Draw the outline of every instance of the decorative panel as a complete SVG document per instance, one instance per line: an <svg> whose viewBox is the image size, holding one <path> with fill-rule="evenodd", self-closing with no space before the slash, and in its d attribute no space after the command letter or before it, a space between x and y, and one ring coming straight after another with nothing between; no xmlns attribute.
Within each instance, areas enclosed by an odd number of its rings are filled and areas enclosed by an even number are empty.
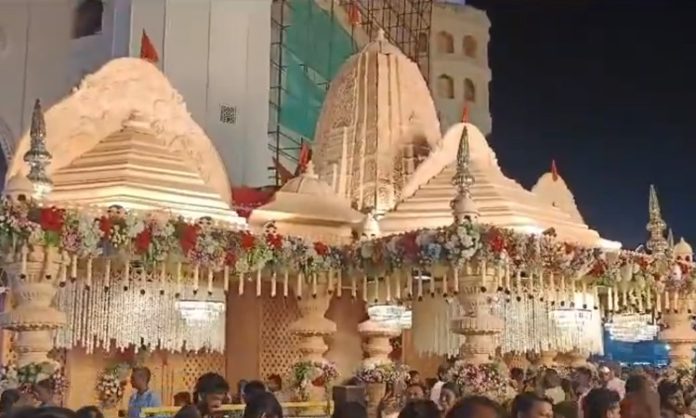
<svg viewBox="0 0 696 418"><path fill-rule="evenodd" d="M271 374L278 374L285 377L288 373L290 366L300 357L296 349L298 342L298 337L289 332L289 325L300 316L296 300L293 296L275 298L265 297L262 303L262 321L260 329L261 342L260 359L260 378L264 379Z"/></svg>
<svg viewBox="0 0 696 418"><path fill-rule="evenodd" d="M192 392L198 378L203 374L212 372L225 376L225 357L223 354L215 353L203 353L189 352L185 354L183 370L183 382L185 387Z"/></svg>

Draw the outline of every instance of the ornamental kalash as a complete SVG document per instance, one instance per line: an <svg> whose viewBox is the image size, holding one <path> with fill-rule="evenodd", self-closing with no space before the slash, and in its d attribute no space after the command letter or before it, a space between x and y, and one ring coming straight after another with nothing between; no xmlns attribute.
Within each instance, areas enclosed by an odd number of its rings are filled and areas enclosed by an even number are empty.
<svg viewBox="0 0 696 418"><path fill-rule="evenodd" d="M667 237L654 188L650 190L648 236L645 252L621 251L619 244L603 239L584 223L567 186L554 167L529 191L503 175L494 153L479 130L465 121L449 128L443 137L426 84L416 65L381 37L346 62L329 90L315 138L313 162L245 220L231 209L230 183L221 160L206 133L191 119L181 98L156 66L138 59L116 59L85 79L71 95L45 112L37 101L30 130L20 141L8 171L0 215L2 266L9 289L0 323L5 330L1 383L4 387L27 385L52 375L63 403L72 407L100 403L110 416L125 406L125 381L130 366L147 365L153 372L152 386L167 404L178 391L190 391L197 376L213 370L234 381L280 374L295 401L325 401L330 387L355 374L364 381L372 408L380 398L387 382L404 379L405 364L430 376L446 356L458 356L449 378L462 384L466 393L508 398L506 365L578 365L601 350L601 320L607 321L615 332L633 339L649 320L666 325L659 337L669 344L672 364L691 368L696 337L689 320L694 299L692 249ZM625 318L639 318L630 329Z"/></svg>

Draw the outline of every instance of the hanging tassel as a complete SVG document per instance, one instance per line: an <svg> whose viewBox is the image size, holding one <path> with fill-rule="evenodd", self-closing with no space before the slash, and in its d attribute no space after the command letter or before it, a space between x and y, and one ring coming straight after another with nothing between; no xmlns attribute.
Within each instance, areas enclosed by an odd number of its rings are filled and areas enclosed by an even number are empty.
<svg viewBox="0 0 696 418"><path fill-rule="evenodd" d="M629 304L628 301L628 295L626 290L623 290L622 293L622 304L624 308L627 308Z"/></svg>
<svg viewBox="0 0 696 418"><path fill-rule="evenodd" d="M422 273L418 272L419 275L417 279L418 280L417 285L417 293L418 291L417 297L419 301L422 300L423 296L423 286Z"/></svg>
<svg viewBox="0 0 696 418"><path fill-rule="evenodd" d="M565 276L561 276L559 293L560 291L560 304L562 307L565 303L565 301L567 296L565 290L566 292L566 289Z"/></svg>
<svg viewBox="0 0 696 418"><path fill-rule="evenodd" d="M614 299L613 297L614 304L614 312L618 312L620 311L619 298L619 292L617 287L616 284L613 288L614 292Z"/></svg>
<svg viewBox="0 0 696 418"><path fill-rule="evenodd" d="M245 287L244 279L244 274L241 272L239 272L238 275L238 295L240 295L240 296L244 294L244 285Z"/></svg>
<svg viewBox="0 0 696 418"><path fill-rule="evenodd" d="M391 302L391 275L387 275L385 276L386 286L386 301L387 303Z"/></svg>
<svg viewBox="0 0 696 418"><path fill-rule="evenodd" d="M433 297L434 299L435 295L435 278L434 274L431 273L431 275L429 283L429 292L432 298Z"/></svg>
<svg viewBox="0 0 696 418"><path fill-rule="evenodd" d="M607 290L607 310L609 313L613 313L613 294L612 287L608 287Z"/></svg>
<svg viewBox="0 0 696 418"><path fill-rule="evenodd" d="M176 267L176 293L175 297L177 298L181 295L182 285L182 264L179 262L177 262Z"/></svg>
<svg viewBox="0 0 696 418"><path fill-rule="evenodd" d="M651 311L652 309L652 298L651 291L649 286L647 286L645 290L646 304L647 311Z"/></svg>
<svg viewBox="0 0 696 418"><path fill-rule="evenodd" d="M70 278L73 282L78 279L77 278L77 264L78 262L77 255L73 254L71 258L71 264L70 262L71 270Z"/></svg>
<svg viewBox="0 0 696 418"><path fill-rule="evenodd" d="M664 309L666 313L669 313L670 309L670 296L668 292L666 290L664 293Z"/></svg>
<svg viewBox="0 0 696 418"><path fill-rule="evenodd" d="M678 292L674 292L673 295L673 309L675 313L679 313L680 311L680 305L678 297Z"/></svg>
<svg viewBox="0 0 696 418"><path fill-rule="evenodd" d="M337 288L336 293L338 297L341 297L342 295L342 269L339 268L337 272Z"/></svg>
<svg viewBox="0 0 696 418"><path fill-rule="evenodd" d="M555 285L555 279L554 274L552 271L549 275L548 299L553 306L557 300L556 290Z"/></svg>
<svg viewBox="0 0 696 418"><path fill-rule="evenodd" d="M546 290L544 280L544 272L540 270L539 277L539 296L542 301L546 298Z"/></svg>
<svg viewBox="0 0 696 418"><path fill-rule="evenodd" d="M570 300L570 306L573 307L575 306L576 295L577 293L576 285L576 281L573 277L570 280L570 293L571 291Z"/></svg>
<svg viewBox="0 0 696 418"><path fill-rule="evenodd" d="M585 281L583 280L581 284L582 300L582 309L587 309L587 286Z"/></svg>
<svg viewBox="0 0 696 418"><path fill-rule="evenodd" d="M200 267L197 263L194 267L193 274L193 294L196 295L199 289L199 283Z"/></svg>
<svg viewBox="0 0 696 418"><path fill-rule="evenodd" d="M519 269L516 274L516 287L518 295L521 295L523 292L522 284L521 279L521 272Z"/></svg>
<svg viewBox="0 0 696 418"><path fill-rule="evenodd" d="M395 296L397 301L401 301L402 278L401 272L399 271L395 271L397 287L396 288Z"/></svg>
<svg viewBox="0 0 696 418"><path fill-rule="evenodd" d="M290 275L286 269L284 274L283 272L283 297L288 297L288 283L290 280Z"/></svg>
<svg viewBox="0 0 696 418"><path fill-rule="evenodd" d="M301 299L302 297L302 293L303 275L302 273L298 273L297 277L296 288L296 295L298 299Z"/></svg>
<svg viewBox="0 0 696 418"><path fill-rule="evenodd" d="M411 273L410 273L406 275L407 283L407 297L408 299L412 298L413 294L413 277Z"/></svg>
<svg viewBox="0 0 696 418"><path fill-rule="evenodd" d="M277 279L277 275L275 271L272 273L271 282L271 297L275 297L276 295Z"/></svg>
<svg viewBox="0 0 696 418"><path fill-rule="evenodd" d="M316 298L317 296L317 274L315 273L313 273L311 279L311 283L312 289L311 287L312 297Z"/></svg>
<svg viewBox="0 0 696 418"><path fill-rule="evenodd" d="M480 270L481 277L481 282L484 288L488 288L487 284L488 284L487 263L485 259L481 261L481 272Z"/></svg>
<svg viewBox="0 0 696 418"><path fill-rule="evenodd" d="M443 276L442 289L443 298L444 297L448 297L447 296L449 292L448 275L448 271L446 270Z"/></svg>
<svg viewBox="0 0 696 418"><path fill-rule="evenodd" d="M162 261L160 264L160 293L162 296L165 292L166 280L166 262Z"/></svg>
<svg viewBox="0 0 696 418"><path fill-rule="evenodd" d="M92 285L92 277L93 271L92 267L93 261L92 257L89 257L87 261L86 274L86 287L88 290L91 289Z"/></svg>
<svg viewBox="0 0 696 418"><path fill-rule="evenodd" d="M644 313L643 296L642 292L638 293L637 292L638 305L638 309L640 314L642 314Z"/></svg>
<svg viewBox="0 0 696 418"><path fill-rule="evenodd" d="M505 290L508 290L506 291L510 292L512 291L512 287L510 285L510 280L511 282L510 275L511 277L510 268L510 264L505 264Z"/></svg>
<svg viewBox="0 0 696 418"><path fill-rule="evenodd" d="M659 291L656 291L655 295L656 299L655 304L655 309L658 314L660 314L662 309L661 296Z"/></svg>
<svg viewBox="0 0 696 418"><path fill-rule="evenodd" d="M104 290L107 291L110 289L110 285L111 265L111 260L107 258L105 262L104 277Z"/></svg>
<svg viewBox="0 0 696 418"><path fill-rule="evenodd" d="M454 284L453 289L454 295L458 295L459 291L459 266L455 264L454 269L453 276Z"/></svg>
<svg viewBox="0 0 696 418"><path fill-rule="evenodd" d="M64 262L61 266L61 273L60 277L59 284L60 287L64 287L67 281L67 277L68 265ZM66 255L63 260L65 261L66 258L70 256Z"/></svg>
<svg viewBox="0 0 696 418"><path fill-rule="evenodd" d="M374 285L375 283L374 290L374 302L377 303L379 302L379 290L381 277L375 277L374 280Z"/></svg>
<svg viewBox="0 0 696 418"><path fill-rule="evenodd" d="M20 252L21 254L20 278L26 278L27 272L28 249L26 245L22 245Z"/></svg>
<svg viewBox="0 0 696 418"><path fill-rule="evenodd" d="M593 286L593 297L594 301L593 304L593 308L594 310L598 310L600 305L600 300L598 292L598 288L595 284L595 286Z"/></svg>
<svg viewBox="0 0 696 418"><path fill-rule="evenodd" d="M230 270L228 265L223 266L223 289L226 295L229 290L229 280Z"/></svg>
<svg viewBox="0 0 696 418"><path fill-rule="evenodd" d="M368 300L368 288L367 284L368 284L367 276L365 275L363 275L363 292L362 290L363 295L363 299L366 303Z"/></svg>
<svg viewBox="0 0 696 418"><path fill-rule="evenodd" d="M209 267L207 271L207 293L209 297L213 295L213 286L214 274L212 268Z"/></svg>
<svg viewBox="0 0 696 418"><path fill-rule="evenodd" d="M259 297L261 296L262 286L262 272L260 268L256 271L256 296Z"/></svg>
<svg viewBox="0 0 696 418"><path fill-rule="evenodd" d="M334 293L334 277L335 271L331 268L329 271L325 273L327 277L327 284L328 294L331 295Z"/></svg>

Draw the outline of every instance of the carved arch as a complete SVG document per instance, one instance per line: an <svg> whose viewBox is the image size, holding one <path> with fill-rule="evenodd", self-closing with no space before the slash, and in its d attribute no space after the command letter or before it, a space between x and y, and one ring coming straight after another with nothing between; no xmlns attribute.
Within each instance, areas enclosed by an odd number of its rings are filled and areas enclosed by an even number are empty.
<svg viewBox="0 0 696 418"><path fill-rule="evenodd" d="M454 54L454 40L453 35L448 32L444 31L440 31L437 35L436 41L437 49L437 53L448 54Z"/></svg>
<svg viewBox="0 0 696 418"><path fill-rule="evenodd" d="M466 102L470 102L472 103L476 101L476 90L474 82L470 79L466 78L464 82L464 97Z"/></svg>
<svg viewBox="0 0 696 418"><path fill-rule="evenodd" d="M463 50L465 55L470 58L476 58L477 54L478 44L475 38L470 35L468 35L463 38Z"/></svg>
<svg viewBox="0 0 696 418"><path fill-rule="evenodd" d="M443 74L438 77L437 82L437 88L438 96L445 98L452 99L455 97L454 88L454 81L452 77L445 74Z"/></svg>
<svg viewBox="0 0 696 418"><path fill-rule="evenodd" d="M191 117L181 96L171 85L168 80L154 65L138 58L122 58L111 61L95 73L87 76L71 95L45 111L47 134L46 140L48 150L54 157L48 168L49 175L66 166L99 143L105 137L121 129L134 113L138 113L143 119L149 121L157 139L165 141L197 170L203 180L227 203L231 201L230 182L223 163L211 140ZM28 133L24 133L17 145L14 157L8 167L9 176L28 170L21 157L29 148L30 140Z"/></svg>

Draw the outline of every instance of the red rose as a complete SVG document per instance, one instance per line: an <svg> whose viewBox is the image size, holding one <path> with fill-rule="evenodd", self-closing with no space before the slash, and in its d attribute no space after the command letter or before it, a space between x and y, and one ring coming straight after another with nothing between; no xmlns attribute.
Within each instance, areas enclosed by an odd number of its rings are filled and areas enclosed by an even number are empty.
<svg viewBox="0 0 696 418"><path fill-rule="evenodd" d="M325 256L329 251L329 247L325 244L321 242L318 241L314 243L314 249L316 253L320 256Z"/></svg>
<svg viewBox="0 0 696 418"><path fill-rule="evenodd" d="M413 232L407 233L402 236L400 240L400 243L404 253L409 259L415 259L420 252L420 248L416 241L417 238L417 234Z"/></svg>
<svg viewBox="0 0 696 418"><path fill-rule="evenodd" d="M326 384L326 379L324 375L322 373L322 375L316 378L311 381L312 385L316 386L317 387L324 387Z"/></svg>
<svg viewBox="0 0 696 418"><path fill-rule="evenodd" d="M503 235L500 230L493 228L489 230L487 235L489 247L493 253L498 254L502 253L506 249L507 245Z"/></svg>
<svg viewBox="0 0 696 418"><path fill-rule="evenodd" d="M40 213L40 225L44 231L53 232L60 232L64 224L64 211L60 209L53 207L47 208L41 208Z"/></svg>
<svg viewBox="0 0 696 418"><path fill-rule="evenodd" d="M225 258L225 264L233 268L236 264L237 258L236 252L235 254L234 250L230 250L226 253Z"/></svg>
<svg viewBox="0 0 696 418"><path fill-rule="evenodd" d="M199 229L198 225L186 224L182 227L179 239L180 245L184 254L186 255L193 249L194 249L197 243Z"/></svg>
<svg viewBox="0 0 696 418"><path fill-rule="evenodd" d="M243 233L241 239L240 244L243 249L248 250L253 248L256 244L256 240L255 236L249 233Z"/></svg>
<svg viewBox="0 0 696 418"><path fill-rule="evenodd" d="M266 244L273 249L278 250L282 248L283 240L282 241L282 236L278 234L266 234Z"/></svg>
<svg viewBox="0 0 696 418"><path fill-rule="evenodd" d="M134 244L137 254L143 254L148 252L152 240L152 236L150 228L146 228L138 234L135 238Z"/></svg>
<svg viewBox="0 0 696 418"><path fill-rule="evenodd" d="M113 225L113 224L112 220L108 217L106 216L102 216L99 220L99 228L105 238L107 239L110 237Z"/></svg>

